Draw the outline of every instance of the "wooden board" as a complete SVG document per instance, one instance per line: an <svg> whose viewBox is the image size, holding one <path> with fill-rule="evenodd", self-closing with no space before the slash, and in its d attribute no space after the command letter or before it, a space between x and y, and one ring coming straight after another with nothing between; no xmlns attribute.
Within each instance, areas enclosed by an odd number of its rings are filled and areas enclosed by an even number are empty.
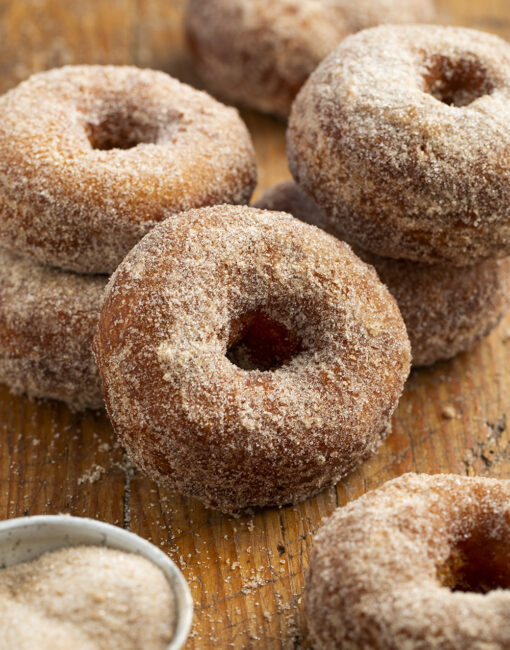
<svg viewBox="0 0 510 650"><path fill-rule="evenodd" d="M64 513L93 517L130 529L155 543L178 562L190 584L196 608L192 635L186 647L190 649L228 647L262 649L306 647L301 595L312 538L321 520L335 508L407 470L510 477L510 441L506 420L510 405L510 317L489 338L455 360L412 373L394 419L393 432L375 456L337 486L298 506L260 512L236 520L205 509L198 503L162 489L130 468L104 414L75 415L56 402L36 402L11 396L5 388L0 388L0 518L43 513ZM163 68L187 80L193 79L183 48L181 22L183 2L176 0L95 0L73 3L66 0L0 0L0 90L4 90L35 70L70 62L127 62ZM244 113L258 153L260 180L257 193L287 177L283 123L249 112ZM486 29L510 38L510 3L506 0L442 0L442 20Z"/></svg>

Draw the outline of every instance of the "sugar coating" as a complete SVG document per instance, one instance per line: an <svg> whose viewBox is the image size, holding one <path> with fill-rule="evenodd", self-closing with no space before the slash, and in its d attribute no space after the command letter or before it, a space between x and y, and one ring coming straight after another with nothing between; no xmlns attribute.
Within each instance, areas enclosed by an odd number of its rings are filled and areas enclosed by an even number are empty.
<svg viewBox="0 0 510 650"><path fill-rule="evenodd" d="M334 482L374 451L390 427L390 419L409 371L409 341L396 304L373 270L355 257L344 243L288 215L232 205L188 211L162 223L133 249L110 279L94 347L110 419L135 464L157 479L224 511L295 502ZM226 359L227 348L238 338L240 325L248 314L262 314L285 327L301 342L301 351L274 371L244 370Z"/></svg>
<svg viewBox="0 0 510 650"><path fill-rule="evenodd" d="M461 266L510 254L510 167L507 163L510 149L510 45L495 36L462 28L430 26L382 26L348 37L313 73L294 103L287 136L289 164L296 182L315 199L335 227L342 230L349 241L381 256Z"/></svg>
<svg viewBox="0 0 510 650"><path fill-rule="evenodd" d="M510 591L508 587L483 593L451 591L442 578L444 567L461 545L474 541L473 553L502 566L502 576L509 577L510 502L510 481L449 475L427 475L407 474L335 511L315 537L305 594L305 603L309 629L316 648L355 650L429 650L499 650L510 647Z"/></svg>
<svg viewBox="0 0 510 650"><path fill-rule="evenodd" d="M267 189L263 194L253 205L260 209L285 212L304 222L322 229L331 234L340 238L334 230L328 220L326 216L312 198L307 194L292 180L287 180L279 183Z"/></svg>
<svg viewBox="0 0 510 650"><path fill-rule="evenodd" d="M456 267L437 264L433 265L381 257L356 248L356 253L367 263L374 266L380 278L395 298L402 314L411 342L413 366L428 366L440 360L449 359L471 348L474 344L488 335L499 323L510 307L510 258L486 260L471 266Z"/></svg>
<svg viewBox="0 0 510 650"><path fill-rule="evenodd" d="M367 263L373 265L382 281L396 299L407 329L411 344L413 367L430 365L440 360L449 359L468 349L480 339L488 335L498 324L510 306L510 258L483 261L473 265L459 268L443 264L433 265L382 257L355 247L354 252ZM300 220L317 226L342 239L342 235L327 218L314 201L292 181L286 181L271 188L256 202L255 207L288 212Z"/></svg>
<svg viewBox="0 0 510 650"><path fill-rule="evenodd" d="M137 555L102 547L84 546L61 549L46 553L31 562L25 562L0 571L0 603L2 610L0 621L0 647L4 649L31 650L110 650L165 650L174 635L176 612L175 597L165 576L153 563Z"/></svg>
<svg viewBox="0 0 510 650"><path fill-rule="evenodd" d="M236 110L222 105L210 97L160 72L125 66L68 66L35 75L0 98L0 242L13 250L30 254L42 262L81 272L106 273L112 272L132 246L157 222L184 209L223 202L242 203L248 201L256 181L255 155L249 134Z"/></svg>
<svg viewBox="0 0 510 650"><path fill-rule="evenodd" d="M303 83L324 57L328 54L349 34L382 23L431 22L435 14L433 0L316 0L191 0L188 4L186 20L188 41L197 69L212 90L236 102L285 117L289 114L294 97Z"/></svg>
<svg viewBox="0 0 510 650"><path fill-rule="evenodd" d="M102 393L96 365L92 355L91 344L97 325L105 288L108 277L96 275L82 275L45 266L24 256L0 248L0 382L7 384L16 393L25 393L32 397L45 397L64 401L75 410L103 407Z"/></svg>

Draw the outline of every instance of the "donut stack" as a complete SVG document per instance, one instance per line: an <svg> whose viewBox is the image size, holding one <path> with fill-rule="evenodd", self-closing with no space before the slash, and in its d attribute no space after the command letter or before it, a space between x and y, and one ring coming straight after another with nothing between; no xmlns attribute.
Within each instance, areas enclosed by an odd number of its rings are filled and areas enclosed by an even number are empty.
<svg viewBox="0 0 510 650"><path fill-rule="evenodd" d="M71 66L35 75L0 98L0 249L0 380L16 392L63 400L75 409L100 408L103 404L98 372L90 350L108 278L132 246L159 221L184 209L219 203L247 203L256 181L255 156L250 137L236 111L160 72L129 67L101 66Z"/></svg>
<svg viewBox="0 0 510 650"><path fill-rule="evenodd" d="M493 329L508 308L509 302L510 207L510 45L494 36L468 29L432 26L382 26L348 37L313 73L294 102L287 135L289 166L299 188L317 204L312 217L330 232L349 242L363 259L373 264L396 297L410 333L414 365L425 365L454 356Z"/></svg>

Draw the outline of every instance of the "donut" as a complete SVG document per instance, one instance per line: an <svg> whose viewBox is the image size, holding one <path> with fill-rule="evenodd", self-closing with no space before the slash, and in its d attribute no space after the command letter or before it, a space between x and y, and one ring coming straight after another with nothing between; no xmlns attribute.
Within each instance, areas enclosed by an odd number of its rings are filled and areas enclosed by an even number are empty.
<svg viewBox="0 0 510 650"><path fill-rule="evenodd" d="M299 220L326 231L339 239L343 239L341 235L331 225L324 214L315 201L311 198L293 181L287 180L277 184L267 189L257 201L252 206L261 210L270 210L274 212L286 212Z"/></svg>
<svg viewBox="0 0 510 650"><path fill-rule="evenodd" d="M310 635L316 649L375 650L490 650L502 650L510 646L510 481L476 477L407 474L389 482L333 513L315 537L305 592L305 606Z"/></svg>
<svg viewBox="0 0 510 650"><path fill-rule="evenodd" d="M343 238L330 226L326 217L314 201L291 180L285 180L267 189L257 201L253 204L256 208L272 211L285 212L290 214L301 221L320 228L341 239Z"/></svg>
<svg viewBox="0 0 510 650"><path fill-rule="evenodd" d="M349 242L384 257L403 258L420 262L466 266L488 258L510 256L510 45L497 37L470 29L433 26L380 26L349 37L313 72L294 103L287 134L289 164L294 179L320 206L331 223L342 230Z"/></svg>
<svg viewBox="0 0 510 650"><path fill-rule="evenodd" d="M328 54L349 34L384 22L401 23L431 21L435 14L433 0L334 0L327 2L292 0L189 0L186 18L187 41L197 70L208 86L233 102L285 117L289 114L292 102L303 83L324 57Z"/></svg>
<svg viewBox="0 0 510 650"><path fill-rule="evenodd" d="M42 265L28 258L0 248L0 381L10 387L13 392L39 398L51 398L66 402L73 410L96 409L103 407L102 393L96 365L92 355L91 345L98 321L104 292L108 278L104 276L81 275Z"/></svg>
<svg viewBox="0 0 510 650"><path fill-rule="evenodd" d="M243 203L248 201L256 181L255 157L249 134L235 109L223 106L207 95L175 80L161 72L121 66L69 66L34 75L0 98L0 244L17 252L31 255L41 262L76 271L99 274L112 272L130 249L156 222L185 209L224 202Z"/></svg>
<svg viewBox="0 0 510 650"><path fill-rule="evenodd" d="M157 226L130 252L109 281L94 346L109 416L133 463L158 481L224 512L296 502L333 483L374 452L386 434L410 366L409 342L398 307L373 270L358 259L344 243L286 214L226 205L187 211Z"/></svg>
<svg viewBox="0 0 510 650"><path fill-rule="evenodd" d="M387 287L396 300L407 328L411 346L413 367L428 366L442 360L447 360L472 347L476 342L489 334L499 323L510 307L510 258L486 260L473 265L460 268L442 264L428 264L382 257L355 247L354 251L363 261L374 266L381 280ZM269 189L255 205L260 208L287 212L301 220L324 229L332 234L342 238L315 203L293 181L286 181Z"/></svg>

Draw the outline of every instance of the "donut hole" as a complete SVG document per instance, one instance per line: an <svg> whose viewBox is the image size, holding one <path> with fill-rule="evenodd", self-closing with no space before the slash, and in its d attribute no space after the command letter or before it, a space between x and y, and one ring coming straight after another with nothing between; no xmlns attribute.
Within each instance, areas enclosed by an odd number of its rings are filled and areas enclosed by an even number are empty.
<svg viewBox="0 0 510 650"><path fill-rule="evenodd" d="M448 560L438 570L438 577L441 583L453 591L472 592L484 594L496 589L510 589L510 565L508 561L508 540L495 539L483 533L478 533L457 543L452 550Z"/></svg>
<svg viewBox="0 0 510 650"><path fill-rule="evenodd" d="M465 59L453 60L444 56L436 56L429 63L427 67L427 73L425 77L426 91L439 101L450 106L459 107L466 107L480 97L491 94L494 89L494 85L490 79L486 69L479 61L472 59Z"/></svg>
<svg viewBox="0 0 510 650"><path fill-rule="evenodd" d="M118 111L109 113L99 123L87 123L86 128L87 136L93 149L101 150L130 149L144 143L156 143L158 138L158 127L150 122L140 111Z"/></svg>
<svg viewBox="0 0 510 650"><path fill-rule="evenodd" d="M244 370L272 371L287 363L302 350L301 342L298 336L281 323L262 312L248 312L231 324L231 332L226 353L227 359L236 366Z"/></svg>

